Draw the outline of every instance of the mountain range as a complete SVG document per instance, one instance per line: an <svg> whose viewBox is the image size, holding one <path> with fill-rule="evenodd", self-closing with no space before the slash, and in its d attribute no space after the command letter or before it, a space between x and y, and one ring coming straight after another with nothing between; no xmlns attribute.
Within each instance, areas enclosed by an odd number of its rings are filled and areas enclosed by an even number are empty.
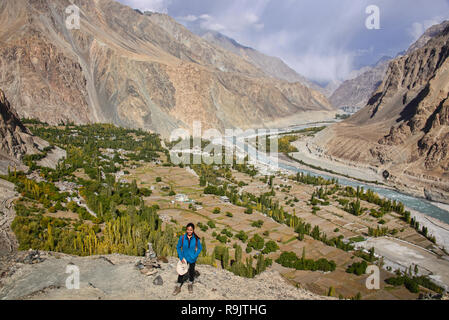
<svg viewBox="0 0 449 320"><path fill-rule="evenodd" d="M215 31L199 29L196 33L208 42L234 53L240 56L263 71L268 76L287 81L292 83L299 82L314 90L318 91L324 94L325 90L320 86L309 80L305 77L301 75L290 67L283 61L280 58L267 55L260 52L250 47L245 46L239 43L235 40L220 33Z"/></svg>
<svg viewBox="0 0 449 320"><path fill-rule="evenodd" d="M73 1L80 9L80 30L68 30L65 9L73 2L68 0L7 0L0 3L0 83L2 91L2 156L18 160L22 155L38 148L18 121L19 117L40 119L51 124L107 122L125 127L140 128L159 133L166 137L176 128L190 129L194 121L201 121L204 129L246 128L290 125L310 120L323 120L334 116L338 107L345 105L366 106L351 118L320 133L315 142L330 156L353 162L373 165L379 173L387 172L390 181L404 188L416 186L417 192L433 199L444 199L448 193L448 120L447 101L449 89L447 80L448 22L432 27L405 52L394 59L384 58L375 65L361 70L337 89L330 98L333 106L315 84L301 76L279 59L265 55L218 33L208 32L197 35L165 14L138 11L111 0Z"/></svg>
<svg viewBox="0 0 449 320"><path fill-rule="evenodd" d="M144 14L112 0L79 0L75 1L27 0L5 0L0 3L0 83L20 117L41 119L51 124L72 122L77 123L107 122L126 127L141 128L167 136L176 128L191 128L193 121L201 121L204 129L246 128L298 123L304 115L316 114L316 119L328 118L335 111L324 95L300 82L292 82L267 75L255 62L207 41L191 32L167 15L154 13ZM67 29L65 9L74 2L80 9L80 30Z"/></svg>
<svg viewBox="0 0 449 320"><path fill-rule="evenodd" d="M398 57L390 62L383 81L370 98L366 106L352 117L321 132L314 141L324 152L327 156L353 163L368 164L374 167L396 186L409 192L414 192L433 200L448 202L449 196L449 63L449 23L445 22L428 32L403 55Z"/></svg>

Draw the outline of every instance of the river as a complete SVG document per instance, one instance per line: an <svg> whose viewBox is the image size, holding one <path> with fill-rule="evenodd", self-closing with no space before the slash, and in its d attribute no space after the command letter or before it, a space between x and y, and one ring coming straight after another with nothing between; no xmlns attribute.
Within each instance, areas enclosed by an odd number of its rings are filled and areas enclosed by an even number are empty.
<svg viewBox="0 0 449 320"><path fill-rule="evenodd" d="M383 197L401 202L408 208L412 209L421 213L439 220L449 225L449 212L433 204L429 201L425 199L412 196L387 188L356 181L339 176L338 179L338 183L345 186L350 186L355 188L358 186L363 187L365 190L370 189ZM306 169L298 168L294 162L290 164L283 163L279 161L278 163L267 155L257 151L246 139L243 143L245 152L249 155L249 157L261 163L266 165L277 166L282 169L294 172L300 172L316 176L320 176L326 179L330 179L335 178L335 175L329 175L325 173L319 173ZM280 129L278 133L286 133L301 130L308 128L329 125L329 123L314 123L312 124L307 124L290 127L286 129ZM249 139L269 134L269 132L264 132L260 134L244 134L238 137L238 139L244 138ZM235 140L228 137L225 138L235 145ZM237 148L241 149L240 147L236 145Z"/></svg>

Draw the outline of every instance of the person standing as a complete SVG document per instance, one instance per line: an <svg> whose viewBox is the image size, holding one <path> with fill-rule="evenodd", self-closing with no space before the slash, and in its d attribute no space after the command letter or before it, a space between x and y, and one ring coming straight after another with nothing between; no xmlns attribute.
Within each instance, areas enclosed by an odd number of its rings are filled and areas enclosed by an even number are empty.
<svg viewBox="0 0 449 320"><path fill-rule="evenodd" d="M188 289L189 293L193 293L193 288L195 273L195 265L199 255L202 250L202 245L200 239L194 231L195 227L193 223L189 223L186 228L186 233L179 238L177 246L177 250L178 256L181 262L188 265L188 274L189 282ZM177 285L172 295L176 295L181 292L181 288L186 279L185 275L179 275Z"/></svg>

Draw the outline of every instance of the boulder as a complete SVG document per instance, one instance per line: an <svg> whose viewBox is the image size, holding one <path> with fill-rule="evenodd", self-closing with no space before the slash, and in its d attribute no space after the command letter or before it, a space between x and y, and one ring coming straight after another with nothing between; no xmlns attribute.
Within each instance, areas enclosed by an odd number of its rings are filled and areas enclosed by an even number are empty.
<svg viewBox="0 0 449 320"><path fill-rule="evenodd" d="M153 284L158 286L162 286L163 284L163 280L161 276L159 275L153 280Z"/></svg>

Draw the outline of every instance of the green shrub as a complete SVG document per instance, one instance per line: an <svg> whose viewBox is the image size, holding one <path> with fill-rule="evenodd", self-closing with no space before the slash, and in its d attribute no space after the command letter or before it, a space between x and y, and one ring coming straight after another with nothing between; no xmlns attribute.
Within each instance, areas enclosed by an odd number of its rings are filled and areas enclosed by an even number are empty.
<svg viewBox="0 0 449 320"><path fill-rule="evenodd" d="M208 226L212 229L216 228L215 222L211 220L210 219L207 223Z"/></svg>
<svg viewBox="0 0 449 320"><path fill-rule="evenodd" d="M235 237L245 243L247 241L248 237L248 235L243 231L238 231L240 232L236 234Z"/></svg>
<svg viewBox="0 0 449 320"><path fill-rule="evenodd" d="M269 240L265 245L265 247L262 252L264 254L268 254L272 252L277 252L275 251L279 250L279 245L278 247L277 243L272 240Z"/></svg>
<svg viewBox="0 0 449 320"><path fill-rule="evenodd" d="M229 240L227 236L223 234L219 235L217 235L216 238L219 242L226 244Z"/></svg>
<svg viewBox="0 0 449 320"><path fill-rule="evenodd" d="M275 261L285 267L294 269L299 270L324 271L325 272L334 271L336 268L336 263L333 261L329 261L323 258L315 261L311 259L305 259L305 256L299 259L294 252L283 252L279 258Z"/></svg>
<svg viewBox="0 0 449 320"><path fill-rule="evenodd" d="M361 275L366 273L366 268L367 270L368 265L366 261L361 261L363 262L356 262L349 266L348 267L346 271L348 273L352 273L360 276Z"/></svg>
<svg viewBox="0 0 449 320"><path fill-rule="evenodd" d="M263 226L264 222L261 220L256 221L252 222L251 226L253 227L260 228Z"/></svg>
<svg viewBox="0 0 449 320"><path fill-rule="evenodd" d="M257 234L256 234L249 240L248 245L248 246L256 250L262 250L264 246L264 239L260 236Z"/></svg>

